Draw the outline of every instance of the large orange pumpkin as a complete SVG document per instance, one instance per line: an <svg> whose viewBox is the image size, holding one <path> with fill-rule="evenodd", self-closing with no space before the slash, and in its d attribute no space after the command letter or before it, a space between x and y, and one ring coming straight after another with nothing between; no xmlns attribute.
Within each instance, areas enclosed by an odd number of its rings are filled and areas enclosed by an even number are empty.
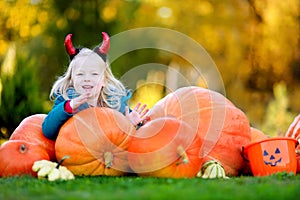
<svg viewBox="0 0 300 200"><path fill-rule="evenodd" d="M48 153L51 161L56 161L55 152L55 141L49 139L44 136L42 132L42 125L44 118L48 115L44 114L35 114L30 116L29 116L22 120L22 121L12 134L9 139L12 140L23 140L31 143L35 143L42 146Z"/></svg>
<svg viewBox="0 0 300 200"><path fill-rule="evenodd" d="M107 108L89 108L76 114L67 121L61 128L55 143L55 147L56 155L58 160L67 155L70 155L69 159L64 160L63 165L67 167L74 175L90 175L92 176L99 175L118 176L123 175L130 171L128 163L127 154L128 143L131 135L135 133L135 128L124 115L117 111Z"/></svg>
<svg viewBox="0 0 300 200"><path fill-rule="evenodd" d="M167 177L177 178L186 177L195 177L198 172L199 172L202 162L199 156L201 141L198 135L186 122L169 117L164 117L162 118L158 118L151 121L140 128L136 133L129 145L128 152L129 150L128 158L130 166L133 170L133 171L142 176Z"/></svg>
<svg viewBox="0 0 300 200"><path fill-rule="evenodd" d="M14 140L9 140L1 145L0 150L0 177L2 177L28 175L36 176L37 174L31 170L35 161L46 159L44 160L49 160L49 156L45 149L39 145L27 142L28 141Z"/></svg>
<svg viewBox="0 0 300 200"><path fill-rule="evenodd" d="M191 86L181 88L169 94L155 104L149 115L152 120L164 116L172 116L188 123L197 133L203 142L201 147L200 158L207 160L218 160L224 167L226 174L230 176L236 176L243 172L243 171L247 165L241 155L242 151L242 147L250 143L251 138L250 133L250 124L245 114L239 109L232 104L229 100L219 93L207 89Z"/></svg>
<svg viewBox="0 0 300 200"><path fill-rule="evenodd" d="M285 134L286 137L291 137L299 141L300 143L300 114L296 116L293 121L290 125L286 133ZM297 152L296 156L297 160L297 173L300 173L300 146L299 144L296 148L296 152Z"/></svg>

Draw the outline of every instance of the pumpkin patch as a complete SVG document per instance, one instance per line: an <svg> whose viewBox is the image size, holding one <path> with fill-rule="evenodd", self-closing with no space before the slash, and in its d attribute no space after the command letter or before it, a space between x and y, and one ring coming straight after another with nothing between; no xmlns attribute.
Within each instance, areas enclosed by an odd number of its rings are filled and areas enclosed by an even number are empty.
<svg viewBox="0 0 300 200"><path fill-rule="evenodd" d="M66 155L71 156L62 163L75 175L87 175L94 176L98 175L119 176L128 173L130 170L127 157L127 150L130 138L135 132L135 128L124 115L117 111L107 108L89 108L76 114L67 121L61 128L55 143L55 150L58 161Z"/></svg>
<svg viewBox="0 0 300 200"><path fill-rule="evenodd" d="M110 108L98 107L89 108L79 112L71 117L60 129L56 141L48 140L42 133L41 126L46 114L37 114L25 118L15 130L8 141L23 142L23 147L18 146L15 151L24 156L20 151L25 146L26 152L38 148L42 149L41 154L46 151L49 159L54 161L59 160L66 156L70 156L63 163L74 175L83 176L96 176L100 175L113 176L121 176L133 172L141 176L181 178L185 177L189 178L196 177L203 164L210 160L221 164L225 171L227 176L236 176L250 171L249 164L242 158L242 147L253 141L268 138L263 132L250 126L249 122L245 114L230 101L221 94L207 89L192 86L179 89L169 94L155 104L149 114L150 120L137 130L123 114ZM10 168L18 174L31 173L32 161L29 168L30 172L16 167ZM31 161L37 159L37 155L27 154ZM47 160L43 154L41 159ZM9 174L13 174L10 170Z"/></svg>
<svg viewBox="0 0 300 200"><path fill-rule="evenodd" d="M32 166L35 161L41 160L46 159L44 160L49 160L49 156L45 149L39 145L25 141L19 140L9 140L1 145L0 150L0 177L2 177L28 175L36 176L37 174L32 171Z"/></svg>

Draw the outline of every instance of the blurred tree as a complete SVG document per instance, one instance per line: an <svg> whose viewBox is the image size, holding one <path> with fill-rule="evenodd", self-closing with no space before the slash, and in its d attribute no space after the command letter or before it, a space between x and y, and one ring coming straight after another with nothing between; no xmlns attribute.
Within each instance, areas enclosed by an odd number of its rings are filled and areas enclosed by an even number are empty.
<svg viewBox="0 0 300 200"><path fill-rule="evenodd" d="M274 98L269 103L266 110L266 116L262 125L262 131L268 135L273 136L271 137L278 136L284 136L294 118L296 117L296 115L290 112L289 109L289 103L287 89L285 83L280 83L274 84Z"/></svg>
<svg viewBox="0 0 300 200"><path fill-rule="evenodd" d="M47 24L51 18L48 11L51 0L30 0L6 0L0 2L0 7L1 11L0 16L0 25L1 29L0 36L0 61L2 61L11 42L16 42L17 40L20 45L24 45L28 42L33 38L41 35L47 26Z"/></svg>
<svg viewBox="0 0 300 200"><path fill-rule="evenodd" d="M0 83L1 87L0 88L0 137L7 138L23 119L24 118L32 114L45 112L44 107L44 99L47 97L41 91L40 77L37 76L39 72L39 57L30 55L30 42L32 42L33 38L40 38L40 35L43 34L48 22L51 18L48 11L50 1L46 0L40 1L42 0L8 0L6 1L0 1L0 7L1 11L0 16L0 25L1 29L0 38L0 60L1 64Z"/></svg>
<svg viewBox="0 0 300 200"><path fill-rule="evenodd" d="M0 92L0 138L8 138L13 131L25 117L27 117L30 115L38 113L44 113L43 105L44 97L40 94L39 89L39 81L35 70L36 62L35 58L29 58L27 54L21 53L15 53L16 49L14 44L12 44L9 50L5 60L1 68L0 84L2 85L2 89Z"/></svg>
<svg viewBox="0 0 300 200"><path fill-rule="evenodd" d="M284 81L288 86L289 93L290 107L294 112L300 112L300 102L297 100L300 95L298 76L294 76L299 74L300 52L299 38L300 34L299 25L299 19L300 13L299 6L299 0L290 0L286 1L276 0L272 1L264 0L251 0L245 1L233 0L226 0L222 1L214 0L189 1L180 0L175 2L171 1L149 0L144 2L136 13L136 18L132 26L141 26L147 21L147 26L162 26L177 30L190 36L199 42L208 52L216 63L223 79L226 91L226 96L231 100L239 107L246 112L251 122L259 127L263 123L266 112L266 108L273 95L273 86L278 82ZM147 15L143 15L143 13L152 13L152 20L150 21Z"/></svg>
<svg viewBox="0 0 300 200"><path fill-rule="evenodd" d="M248 0L251 12L250 13L253 19L249 25L249 50L248 54L249 64L249 69L248 73L244 80L245 92L249 94L246 109L250 111L249 115L253 122L260 123L263 117L266 113L265 107L272 98L273 86L279 82L284 82L288 87L289 95L289 100L291 103L291 107L294 112L300 112L300 106L299 102L295 103L293 96L298 93L296 88L299 88L299 77L294 76L294 69L300 67L293 64L300 61L299 52L299 37L300 33L299 20L300 13L298 0L291 0L284 2L277 0L272 1L262 0ZM256 109L259 108L265 110L260 114L261 118L257 118L257 113L251 111L251 107Z"/></svg>

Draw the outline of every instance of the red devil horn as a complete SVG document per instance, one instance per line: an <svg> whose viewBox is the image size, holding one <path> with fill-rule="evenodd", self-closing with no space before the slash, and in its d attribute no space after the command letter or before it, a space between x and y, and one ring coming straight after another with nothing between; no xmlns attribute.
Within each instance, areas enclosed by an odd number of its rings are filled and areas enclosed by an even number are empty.
<svg viewBox="0 0 300 200"><path fill-rule="evenodd" d="M99 52L103 54L107 54L109 50L110 46L110 39L107 33L103 32L102 31L103 40L102 44L99 48Z"/></svg>
<svg viewBox="0 0 300 200"><path fill-rule="evenodd" d="M76 50L73 45L72 42L72 34L68 34L65 39L65 40L64 44L67 52L69 56L75 55L76 54Z"/></svg>

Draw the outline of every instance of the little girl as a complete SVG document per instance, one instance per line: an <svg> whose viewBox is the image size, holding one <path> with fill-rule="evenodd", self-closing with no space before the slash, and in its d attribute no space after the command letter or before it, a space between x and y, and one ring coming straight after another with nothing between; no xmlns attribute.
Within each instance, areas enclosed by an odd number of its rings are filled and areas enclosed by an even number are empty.
<svg viewBox="0 0 300 200"><path fill-rule="evenodd" d="M60 127L74 114L89 107L106 107L117 110L125 115L131 122L135 126L140 125L141 122L145 120L148 110L145 103L142 107L139 102L134 109L130 111L127 104L132 95L131 91L125 89L124 85L114 77L107 62L107 55L110 45L109 36L104 32L102 32L103 38L102 46L98 46L93 50L86 48L74 48L71 39L72 35L70 34L66 36L65 43L66 50L71 60L68 68L65 74L59 78L53 85L50 95L50 99L54 101L54 105L51 111L49 112L42 125L43 134L50 139L55 140L58 134Z"/></svg>

